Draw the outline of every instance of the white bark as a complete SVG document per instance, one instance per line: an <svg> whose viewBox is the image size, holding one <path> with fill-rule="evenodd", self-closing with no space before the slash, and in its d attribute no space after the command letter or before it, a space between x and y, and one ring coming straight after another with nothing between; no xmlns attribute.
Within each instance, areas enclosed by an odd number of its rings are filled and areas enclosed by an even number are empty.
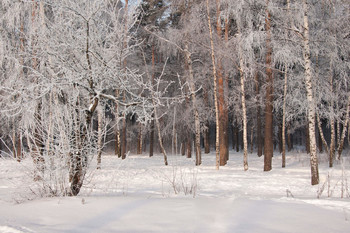
<svg viewBox="0 0 350 233"><path fill-rule="evenodd" d="M307 0L303 0L303 8L304 14L303 19L304 23L303 46L303 51L305 74L305 85L307 94L308 110L307 114L309 126L310 146L310 154L311 176L311 184L314 185L318 184L319 182L318 163L316 146L315 123L315 102L313 94L312 74L311 69L311 57L309 43L309 35L308 12L308 7Z"/></svg>
<svg viewBox="0 0 350 233"><path fill-rule="evenodd" d="M243 72L244 66L243 61L242 46L240 25L238 25L238 36L239 44L238 48L239 52L240 72L240 76L241 96L242 111L243 129L243 139L244 155L243 159L244 171L248 170L248 149L247 130L247 114L245 96L245 84L244 86L245 79L244 70Z"/></svg>

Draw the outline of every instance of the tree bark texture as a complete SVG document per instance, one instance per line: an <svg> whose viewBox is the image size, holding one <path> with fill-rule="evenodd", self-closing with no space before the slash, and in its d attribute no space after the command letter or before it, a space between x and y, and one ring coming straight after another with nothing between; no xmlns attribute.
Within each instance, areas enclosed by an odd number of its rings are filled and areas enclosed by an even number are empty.
<svg viewBox="0 0 350 233"><path fill-rule="evenodd" d="M316 138L315 131L315 102L313 94L312 74L311 69L311 57L309 43L309 35L308 12L308 7L307 0L303 0L303 10L304 16L303 18L304 22L303 45L303 52L305 71L305 83L307 95L308 109L308 113L307 113L309 125L310 145L310 153L311 175L311 185L315 185L319 183L318 161L317 154Z"/></svg>
<svg viewBox="0 0 350 233"><path fill-rule="evenodd" d="M210 15L209 0L206 0L207 16L208 24L210 39L211 51L211 55L213 74L214 95L215 110L216 116L216 169L218 170L220 165L220 161L219 144L219 133L220 129L219 122L219 111L218 107L217 88L217 75L215 57L215 53L214 46L212 29Z"/></svg>
<svg viewBox="0 0 350 233"><path fill-rule="evenodd" d="M266 63L266 78L267 76L266 85L266 89L265 112L265 126L264 147L264 171L270 171L272 168L272 160L274 147L273 142L273 84L272 61L271 32L271 18L270 13L266 7L265 29L266 31L266 57L265 55ZM266 3L267 7L269 4L269 0L267 0Z"/></svg>
<svg viewBox="0 0 350 233"><path fill-rule="evenodd" d="M227 105L225 99L225 94L224 81L223 70L221 60L221 58L217 58L217 75L218 99L219 121L220 126L219 129L219 138L220 162L220 166L223 166L227 164L228 154L229 153L228 148L228 141L227 139L228 135L227 128L228 130L227 119ZM221 20L220 13L221 15L220 4L220 0L216 0L216 11L217 15L216 28L217 35L220 39L222 37L222 33Z"/></svg>

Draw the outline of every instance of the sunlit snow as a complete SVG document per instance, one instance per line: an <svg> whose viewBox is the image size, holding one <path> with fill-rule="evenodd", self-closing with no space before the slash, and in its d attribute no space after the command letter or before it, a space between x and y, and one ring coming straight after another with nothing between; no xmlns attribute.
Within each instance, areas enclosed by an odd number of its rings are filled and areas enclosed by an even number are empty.
<svg viewBox="0 0 350 233"><path fill-rule="evenodd" d="M249 171L243 172L243 154L230 151L229 164L215 171L215 154L203 155L203 165L195 168L193 159L188 159L182 156L169 156L169 166L164 166L161 154L150 158L145 155L130 155L125 161L110 155L102 156L102 170L95 170L96 165L92 164L81 193L76 197L65 197L43 198L35 197L31 192L31 160L27 159L21 163L7 158L0 159L0 232L20 233L25 232L228 232L325 232L350 232L350 204L348 183L350 182L350 162L346 156L342 165L338 161L332 169L327 167L326 155L320 155L320 186L310 186L310 171L308 154L294 152L287 156L287 168L281 168L281 159L279 154L275 153L272 172L263 172L263 157L259 158L254 154L249 154Z"/></svg>

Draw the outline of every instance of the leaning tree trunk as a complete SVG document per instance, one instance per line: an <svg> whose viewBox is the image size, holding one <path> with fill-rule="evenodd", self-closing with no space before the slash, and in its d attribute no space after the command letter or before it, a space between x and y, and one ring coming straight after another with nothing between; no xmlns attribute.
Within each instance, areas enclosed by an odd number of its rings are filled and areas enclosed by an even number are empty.
<svg viewBox="0 0 350 233"><path fill-rule="evenodd" d="M312 74L311 69L311 57L309 43L309 35L308 12L308 7L307 0L303 0L303 8L304 14L303 18L304 22L303 45L303 52L305 71L305 83L307 95L308 108L308 112L307 114L309 126L310 144L310 154L311 176L311 184L314 185L319 184L319 176L318 167L317 150L315 130L315 102L313 94Z"/></svg>
<svg viewBox="0 0 350 233"><path fill-rule="evenodd" d="M328 145L323 133L321 122L321 120L319 116L319 114L317 111L316 115L317 119L317 123L319 134L320 137L324 147L325 147L325 150L328 155L329 151Z"/></svg>
<svg viewBox="0 0 350 233"><path fill-rule="evenodd" d="M161 133L160 124L159 122L157 110L155 100L153 97L152 99L154 107L155 124L156 124L158 136L160 148L162 153L163 153L164 158L164 162L166 166L168 165L167 156L167 154L163 145Z"/></svg>
<svg viewBox="0 0 350 233"><path fill-rule="evenodd" d="M266 29L266 69L267 83L266 87L265 120L265 125L264 148L264 171L270 171L272 168L272 161L274 145L273 144L273 82L272 65L271 56L272 58L271 35L271 18L270 13L266 7L265 31ZM266 1L267 7L269 4L269 0Z"/></svg>
<svg viewBox="0 0 350 233"><path fill-rule="evenodd" d="M215 110L216 116L216 169L219 170L220 163L219 144L219 130L220 132L219 119L218 101L217 94L217 77L215 59L215 53L214 46L212 29L211 24L210 13L209 4L209 0L206 0L207 16L209 32L210 37L211 53L211 57L213 68L213 75L214 95Z"/></svg>

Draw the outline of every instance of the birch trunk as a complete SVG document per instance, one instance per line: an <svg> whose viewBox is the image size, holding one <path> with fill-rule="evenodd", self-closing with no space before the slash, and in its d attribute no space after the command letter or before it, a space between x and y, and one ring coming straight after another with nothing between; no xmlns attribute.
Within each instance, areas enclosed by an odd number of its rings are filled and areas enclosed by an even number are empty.
<svg viewBox="0 0 350 233"><path fill-rule="evenodd" d="M285 133L286 127L286 103L288 79L288 64L285 64L284 82L283 101L282 126L282 167L283 169L286 165L286 131ZM290 17L290 0L287 0L287 5L288 17ZM287 32L287 36L288 34L290 32Z"/></svg>
<svg viewBox="0 0 350 233"><path fill-rule="evenodd" d="M217 88L217 82L215 58L215 53L214 46L212 29L210 16L209 1L210 0L206 0L207 16L210 39L211 51L211 56L213 68L213 75L214 95L215 110L216 116L216 169L219 170L220 163L219 144L219 114L218 107Z"/></svg>
<svg viewBox="0 0 350 233"><path fill-rule="evenodd" d="M312 74L311 69L311 59L309 43L309 35L308 12L308 5L307 0L303 0L303 8L304 14L303 18L304 22L303 47L303 52L305 71L305 83L307 95L308 108L308 112L307 114L309 126L310 144L310 154L311 176L311 185L315 185L319 183L319 176L318 167L317 150L315 130L315 102L313 94Z"/></svg>
<svg viewBox="0 0 350 233"><path fill-rule="evenodd" d="M244 170L247 171L248 169L248 149L247 130L247 114L245 96L245 85L244 80L245 82L245 76L243 70L244 66L243 61L243 57L241 43L241 32L239 22L237 28L238 28L239 52L239 59L240 65L239 69L240 75L241 97L242 110L243 132L243 141L244 153L243 160Z"/></svg>

